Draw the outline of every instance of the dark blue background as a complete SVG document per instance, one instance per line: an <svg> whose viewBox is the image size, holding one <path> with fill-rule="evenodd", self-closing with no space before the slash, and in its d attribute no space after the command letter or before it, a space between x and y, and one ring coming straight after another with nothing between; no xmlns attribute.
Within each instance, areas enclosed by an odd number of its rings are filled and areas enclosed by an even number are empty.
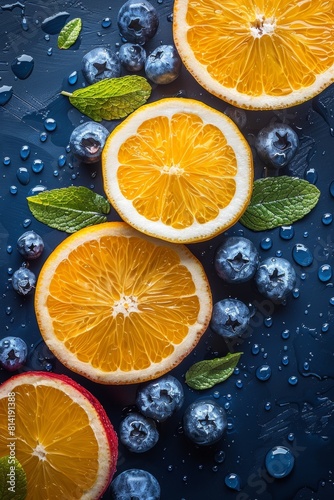
<svg viewBox="0 0 334 500"><path fill-rule="evenodd" d="M243 131L251 146L258 131L270 122L283 120L295 129L300 137L305 155L279 173L303 177L309 168L314 168L318 175L316 185L322 191L318 205L308 216L294 224L295 236L289 242L280 238L279 229L258 233L250 232L237 223L227 234L245 234L260 248L260 240L271 237L274 245L267 251L260 250L262 259L279 252L293 263L291 254L294 244L304 243L314 254L314 263L306 269L294 263L298 278L299 298L289 297L285 305L273 306L259 295L252 282L241 286L226 286L215 274L212 257L222 237L190 247L204 265L211 284L214 302L228 296L235 297L257 308L250 329L240 343L230 348L244 353L239 364L240 373L212 389L200 393L185 386L185 405L175 416L160 426L160 440L154 449L144 454L132 454L121 446L117 472L133 467L146 469L156 476L162 487L162 500L238 499L243 500L334 499L333 466L334 365L333 361L334 307L328 302L334 295L333 282L321 283L316 272L323 263L333 264L333 225L326 226L320 221L324 213L333 213L334 199L329 192L329 185L334 179L333 163L334 141L327 122L315 111L311 102L280 112L247 112L247 124ZM0 10L0 84L13 86L13 96L5 106L0 106L0 253L1 275L0 338L10 335L23 337L29 345L28 363L24 369L44 369L47 362L53 363L54 371L68 374L92 391L102 403L117 430L123 409L134 404L135 386L112 387L95 384L67 370L49 354L42 342L35 318L32 296L20 297L12 288L8 268L17 269L23 261L16 250L16 239L25 231L24 220L31 219L30 228L41 234L45 242L45 250L41 258L30 264L36 275L47 256L66 235L37 222L29 212L26 198L31 188L41 184L49 189L72 185L93 187L96 192L103 194L100 164L89 166L78 163L65 149L73 129L86 118L70 105L67 98L59 95L61 90L70 91L82 85L81 62L83 55L92 48L102 46L116 50L115 44L120 41L116 20L117 12L123 1L47 1L24 2L28 31L22 28L22 9ZM183 410L194 399L215 395L222 405L228 402L227 394L231 396L228 412L230 428L224 438L214 447L200 449L187 442L182 433L181 422ZM80 38L68 51L57 49L57 33L46 40L41 24L44 19L60 11L68 11L69 18L82 17L83 28ZM154 87L150 101L183 92L186 96L200 100L224 112L228 104L208 95L183 68L180 77L170 85ZM223 340L208 329L195 351L172 373L182 381L187 370L194 362L226 354L228 349ZM275 481L265 473L264 460L267 450L276 445L284 445L291 449L295 457L295 467L287 478ZM172 43L172 25L168 18L172 11L172 0L163 0L161 4L153 0L161 21L158 33L146 47L148 51L163 43ZM23 53L31 55L35 62L32 74L25 80L17 80L11 70L12 60ZM238 493L225 487L224 478L230 471L240 475L242 490ZM57 121L57 128L42 144L40 137L47 116ZM269 363L273 372L268 382L260 382L255 375L256 367ZM30 183L22 186L15 175L18 167L27 167L30 173ZM46 164L40 175L31 171L31 164L36 157ZM256 177L274 174L266 171L255 154ZM31 146L31 156L24 162L18 153L23 145ZM70 86L66 78L76 69L79 76L77 84ZM226 456L224 463L215 462L215 452L225 450ZM61 154L67 154L66 166L59 168L56 161ZM111 17L112 27L103 29L100 22L107 17ZM292 387L287 380L293 375L298 377L298 384ZM260 344L260 354L252 354L253 344ZM111 131L118 122L102 122ZM287 328L291 334L285 341L280 335ZM10 166L4 166L3 157L11 157ZM9 193L12 185L18 186L17 195ZM283 367L282 358L288 354L289 364ZM10 375L0 370L0 380L4 380ZM265 321L268 316L272 318L272 326L266 326ZM109 220L120 219L112 210ZM324 323L330 324L325 334L321 330ZM288 441L288 433L295 433L294 441ZM302 369L305 361L309 361L309 371ZM235 387L238 379L244 383L241 389ZM12 253L7 252L7 245L14 247ZM267 402L271 403L270 411L264 408Z"/></svg>

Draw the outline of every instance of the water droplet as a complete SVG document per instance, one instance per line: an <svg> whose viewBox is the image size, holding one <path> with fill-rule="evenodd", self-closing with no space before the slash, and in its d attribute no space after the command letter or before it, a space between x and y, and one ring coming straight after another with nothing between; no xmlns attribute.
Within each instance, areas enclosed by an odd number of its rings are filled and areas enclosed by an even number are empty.
<svg viewBox="0 0 334 500"><path fill-rule="evenodd" d="M224 451L223 450L219 450L215 453L214 458L214 460L218 463L223 463L225 459L226 455Z"/></svg>
<svg viewBox="0 0 334 500"><path fill-rule="evenodd" d="M235 367L233 372L236 376L237 375L241 372L240 371L239 367Z"/></svg>
<svg viewBox="0 0 334 500"><path fill-rule="evenodd" d="M329 300L330 305L334 305L334 297L331 297Z"/></svg>
<svg viewBox="0 0 334 500"><path fill-rule="evenodd" d="M39 194L39 193L44 191L47 190L47 187L42 185L37 185L30 189L28 196L33 196Z"/></svg>
<svg viewBox="0 0 334 500"><path fill-rule="evenodd" d="M7 85L4 85L0 87L0 105L4 105L9 101L12 96L13 92L12 91L12 87Z"/></svg>
<svg viewBox="0 0 334 500"><path fill-rule="evenodd" d="M321 328L322 332L324 333L328 332L329 328L329 323L324 323Z"/></svg>
<svg viewBox="0 0 334 500"><path fill-rule="evenodd" d="M240 491L241 487L241 481L239 476L235 473L228 473L230 474L226 475L224 480L227 487L233 490Z"/></svg>
<svg viewBox="0 0 334 500"><path fill-rule="evenodd" d="M221 396L220 395L219 391L214 391L213 396L216 400L217 399Z"/></svg>
<svg viewBox="0 0 334 500"><path fill-rule="evenodd" d="M15 76L20 79L23 80L29 77L34 67L34 61L32 57L26 54L22 54L22 55L15 58L11 65L11 68Z"/></svg>
<svg viewBox="0 0 334 500"><path fill-rule="evenodd" d="M260 349L259 345L258 344L254 344L252 347L252 353L253 355L257 355L259 353Z"/></svg>
<svg viewBox="0 0 334 500"><path fill-rule="evenodd" d="M55 130L57 126L56 120L52 118L48 118L44 120L44 127L47 131L51 132Z"/></svg>
<svg viewBox="0 0 334 500"><path fill-rule="evenodd" d="M59 167L61 168L62 167L66 164L66 156L64 155L60 155L58 158L57 162Z"/></svg>
<svg viewBox="0 0 334 500"><path fill-rule="evenodd" d="M52 363L48 362L44 364L44 368L46 371L51 372L53 370L53 366Z"/></svg>
<svg viewBox="0 0 334 500"><path fill-rule="evenodd" d="M68 154L71 150L71 148L70 144L68 144L65 149Z"/></svg>
<svg viewBox="0 0 334 500"><path fill-rule="evenodd" d="M17 186L13 185L9 188L10 193L14 195L17 194L18 189Z"/></svg>
<svg viewBox="0 0 334 500"><path fill-rule="evenodd" d="M70 85L74 85L76 83L78 79L78 75L77 71L73 71L68 77L68 82Z"/></svg>
<svg viewBox="0 0 334 500"><path fill-rule="evenodd" d="M271 238L267 237L261 240L260 245L263 250L268 250L272 248L273 243Z"/></svg>
<svg viewBox="0 0 334 500"><path fill-rule="evenodd" d="M58 170L54 170L53 173L54 177L58 177L59 175L59 171Z"/></svg>
<svg viewBox="0 0 334 500"><path fill-rule="evenodd" d="M68 12L63 11L55 14L43 20L42 24L41 25L41 29L46 33L51 35L59 33L65 24L67 19L70 15Z"/></svg>
<svg viewBox="0 0 334 500"><path fill-rule="evenodd" d="M226 402L224 405L225 410L228 410L230 407L230 402Z"/></svg>
<svg viewBox="0 0 334 500"><path fill-rule="evenodd" d="M286 355L282 357L282 361L281 361L284 366L287 366L289 363L289 357Z"/></svg>
<svg viewBox="0 0 334 500"><path fill-rule="evenodd" d="M108 17L107 17L102 20L101 25L105 29L110 27L112 23L111 24L111 19Z"/></svg>
<svg viewBox="0 0 334 500"><path fill-rule="evenodd" d="M285 240L289 240L293 238L294 234L294 227L290 225L291 226L282 226L279 233L280 237Z"/></svg>
<svg viewBox="0 0 334 500"><path fill-rule="evenodd" d="M269 411L271 408L271 403L270 402L266 402L264 407L266 411Z"/></svg>
<svg viewBox="0 0 334 500"><path fill-rule="evenodd" d="M302 272L300 276L301 280L305 280L306 278L306 273L303 272L303 274Z"/></svg>
<svg viewBox="0 0 334 500"><path fill-rule="evenodd" d="M12 312L12 310L10 306L8 306L8 308L7 306L5 310L6 314L6 315L10 315ZM9 344L9 342L8 341L5 341L2 343L4 347L5 345L5 343L8 342L8 346Z"/></svg>
<svg viewBox="0 0 334 500"><path fill-rule="evenodd" d="M24 31L27 31L28 29L28 23L26 17L23 17L21 20L21 26Z"/></svg>
<svg viewBox="0 0 334 500"><path fill-rule="evenodd" d="M47 139L48 138L48 134L45 132L41 132L40 136L40 140L41 142L45 142Z"/></svg>
<svg viewBox="0 0 334 500"><path fill-rule="evenodd" d="M173 465L168 465L167 469L168 471L172 471L173 469Z"/></svg>
<svg viewBox="0 0 334 500"><path fill-rule="evenodd" d="M287 339L290 337L290 331L287 329L286 329L282 331L281 336L282 338L286 340Z"/></svg>
<svg viewBox="0 0 334 500"><path fill-rule="evenodd" d="M310 370L309 369L309 364L306 360L303 365L303 369L306 371Z"/></svg>
<svg viewBox="0 0 334 500"><path fill-rule="evenodd" d="M226 397L227 400L230 401L232 400L232 395L231 394L227 394Z"/></svg>
<svg viewBox="0 0 334 500"><path fill-rule="evenodd" d="M330 213L325 213L324 215L323 213L322 220L321 218L323 224L326 225L328 225L332 223L333 219L333 215Z"/></svg>
<svg viewBox="0 0 334 500"><path fill-rule="evenodd" d="M173 13L171 13L167 15L167 21L169 22L173 22Z"/></svg>
<svg viewBox="0 0 334 500"><path fill-rule="evenodd" d="M10 266L7 270L8 275L12 275L14 272L13 268L10 268Z"/></svg>
<svg viewBox="0 0 334 500"><path fill-rule="evenodd" d="M22 224L23 227L26 228L30 226L32 221L30 221L32 220L28 218L24 220Z"/></svg>
<svg viewBox="0 0 334 500"><path fill-rule="evenodd" d="M305 245L301 244L297 244L293 247L292 254L293 258L297 264L301 265L299 266L307 267L311 265L313 261L313 256L311 252Z"/></svg>
<svg viewBox="0 0 334 500"><path fill-rule="evenodd" d="M306 180L312 184L316 184L318 177L317 171L312 167L309 168L305 170L304 176L305 180Z"/></svg>
<svg viewBox="0 0 334 500"><path fill-rule="evenodd" d="M332 277L332 269L330 265L328 264L324 264L320 266L318 270L318 277L320 281L324 282L328 282Z"/></svg>
<svg viewBox="0 0 334 500"><path fill-rule="evenodd" d="M271 376L272 371L269 365L263 365L259 367L258 367L256 371L256 376L259 380L263 381L267 381Z"/></svg>
<svg viewBox="0 0 334 500"><path fill-rule="evenodd" d="M45 34L44 38L46 41L50 41L50 35L49 34Z"/></svg>
<svg viewBox="0 0 334 500"><path fill-rule="evenodd" d="M285 477L292 471L294 464L294 456L288 448L281 446L274 446L267 454L265 460L265 465L269 474L275 478L281 478Z"/></svg>
<svg viewBox="0 0 334 500"><path fill-rule="evenodd" d="M287 438L290 442L294 441L295 437L294 432L293 434L292 432L288 434Z"/></svg>
<svg viewBox="0 0 334 500"><path fill-rule="evenodd" d="M308 230L307 232L306 230L303 234L303 237L306 238L309 236Z"/></svg>
<svg viewBox="0 0 334 500"><path fill-rule="evenodd" d="M8 254L11 254L13 250L13 247L10 245L8 245L6 249Z"/></svg>
<svg viewBox="0 0 334 500"><path fill-rule="evenodd" d="M44 162L43 161L39 159L35 159L33 162L32 167L33 172L35 173L39 173L43 170L44 166Z"/></svg>
<svg viewBox="0 0 334 500"><path fill-rule="evenodd" d="M269 328L270 327L272 326L273 322L273 321L272 317L266 317L264 320L264 325Z"/></svg>
<svg viewBox="0 0 334 500"><path fill-rule="evenodd" d="M243 387L243 383L241 379L238 379L235 384L237 388L241 389Z"/></svg>
<svg viewBox="0 0 334 500"><path fill-rule="evenodd" d="M30 175L27 168L25 167L21 167L17 169L16 176L18 180L22 185L26 185L29 183L30 179Z"/></svg>
<svg viewBox="0 0 334 500"><path fill-rule="evenodd" d="M295 376L290 376L288 380L289 384L292 385L296 385L298 382L298 378Z"/></svg>
<svg viewBox="0 0 334 500"><path fill-rule="evenodd" d="M52 47L51 47L47 49L47 54L48 56L52 56L53 51Z"/></svg>
<svg viewBox="0 0 334 500"><path fill-rule="evenodd" d="M281 250L276 250L275 255L277 257L281 257L283 253Z"/></svg>
<svg viewBox="0 0 334 500"><path fill-rule="evenodd" d="M3 163L5 166L9 166L11 162L11 161L10 157L7 157L7 156L3 158Z"/></svg>
<svg viewBox="0 0 334 500"><path fill-rule="evenodd" d="M300 295L300 290L298 288L294 288L292 292L292 294L294 298L298 298Z"/></svg>
<svg viewBox="0 0 334 500"><path fill-rule="evenodd" d="M334 197L334 182L333 180L330 184L329 189L331 196Z"/></svg>
<svg viewBox="0 0 334 500"><path fill-rule="evenodd" d="M23 145L20 150L20 156L22 160L26 160L29 156L31 151L31 149L29 145Z"/></svg>

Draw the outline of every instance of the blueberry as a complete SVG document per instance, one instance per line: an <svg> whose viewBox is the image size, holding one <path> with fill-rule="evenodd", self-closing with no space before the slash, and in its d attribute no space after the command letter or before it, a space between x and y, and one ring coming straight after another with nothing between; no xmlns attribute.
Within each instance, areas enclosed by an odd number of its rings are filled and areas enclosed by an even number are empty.
<svg viewBox="0 0 334 500"><path fill-rule="evenodd" d="M44 249L44 244L43 240L40 235L31 230L22 234L17 241L17 248L19 252L24 258L29 259L35 259L39 257L42 253Z"/></svg>
<svg viewBox="0 0 334 500"><path fill-rule="evenodd" d="M154 7L151 3L146 0L129 0L123 4L118 13L117 23L120 33L128 42L143 45L155 35L159 25L159 21L156 9Z"/></svg>
<svg viewBox="0 0 334 500"><path fill-rule="evenodd" d="M117 54L108 49L100 47L97 47L86 53L82 60L82 72L86 81L90 84L92 84L107 78L115 78L121 76L121 64Z"/></svg>
<svg viewBox="0 0 334 500"><path fill-rule="evenodd" d="M175 80L179 75L181 67L181 60L178 53L173 45L161 45L154 50L147 58L145 64L145 71L147 78L157 84L168 84Z"/></svg>
<svg viewBox="0 0 334 500"><path fill-rule="evenodd" d="M161 492L160 486L156 478L152 474L145 470L139 469L128 469L121 473L113 479L110 489L112 500L159 500Z"/></svg>
<svg viewBox="0 0 334 500"><path fill-rule="evenodd" d="M106 140L109 135L109 131L102 125L92 121L81 124L74 129L70 137L70 146L73 153L78 159L85 163L90 164L98 162L100 159L103 148Z"/></svg>
<svg viewBox="0 0 334 500"><path fill-rule="evenodd" d="M215 332L224 337L229 338L240 336L247 330L251 316L250 310L242 301L235 299L224 299L215 303L213 307L210 326Z"/></svg>
<svg viewBox="0 0 334 500"><path fill-rule="evenodd" d="M146 58L146 51L141 45L137 44L128 43L124 43L120 48L119 53L119 58L121 63L127 71L131 71L134 72L142 70L145 64Z"/></svg>
<svg viewBox="0 0 334 500"><path fill-rule="evenodd" d="M183 428L186 436L197 445L210 445L215 443L221 439L227 427L227 418L225 410L216 402L210 399L202 399L196 401L189 405L184 414L183 419Z"/></svg>
<svg viewBox="0 0 334 500"><path fill-rule="evenodd" d="M170 375L167 375L157 380L149 382L140 387L137 392L136 404L142 414L155 420L159 421L163 421L170 417L174 412L181 408L184 400L184 394L182 385L176 378Z"/></svg>
<svg viewBox="0 0 334 500"><path fill-rule="evenodd" d="M260 293L274 302L280 303L288 296L295 286L296 280L296 273L293 267L289 261L283 258L275 257L264 259L260 265L255 275L255 281Z"/></svg>
<svg viewBox="0 0 334 500"><path fill-rule="evenodd" d="M22 295L26 295L34 289L36 283L36 279L35 274L25 267L23 266L17 270L13 273L12 280L12 285L15 291Z"/></svg>
<svg viewBox="0 0 334 500"><path fill-rule="evenodd" d="M254 275L258 266L259 256L256 248L252 242L247 238L235 236L225 238L216 251L214 263L218 276L228 283L242 283L251 279Z"/></svg>
<svg viewBox="0 0 334 500"><path fill-rule="evenodd" d="M0 341L0 365L4 368L9 371L15 371L22 367L26 360L27 356L27 346L24 340L18 337L9 336L4 338Z"/></svg>
<svg viewBox="0 0 334 500"><path fill-rule="evenodd" d="M298 136L292 128L283 123L274 123L264 128L259 132L255 142L255 147L260 158L269 166L279 169L287 165L296 154L299 144Z"/></svg>
<svg viewBox="0 0 334 500"><path fill-rule="evenodd" d="M148 418L138 413L131 413L122 420L119 433L120 441L131 451L137 453L142 453L147 451L153 447L157 443L159 436L154 420Z"/></svg>

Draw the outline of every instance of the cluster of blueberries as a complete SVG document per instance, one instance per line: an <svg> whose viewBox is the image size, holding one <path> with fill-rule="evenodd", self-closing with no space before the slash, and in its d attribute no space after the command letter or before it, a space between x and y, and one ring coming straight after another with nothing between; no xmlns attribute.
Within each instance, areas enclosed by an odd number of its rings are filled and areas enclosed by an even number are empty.
<svg viewBox="0 0 334 500"><path fill-rule="evenodd" d="M281 303L294 289L296 281L296 272L289 261L280 257L270 257L260 262L257 249L249 239L239 236L229 236L224 239L217 249L214 261L215 269L219 277L227 283L243 283L253 278L260 293L274 303ZM211 321L211 328L220 335L226 338L240 337L247 330L251 317L251 310L241 300L228 298L221 300L214 304Z"/></svg>
<svg viewBox="0 0 334 500"><path fill-rule="evenodd" d="M133 453L142 453L148 451L157 443L159 436L157 425L169 418L182 407L184 400L184 392L181 384L174 376L166 375L158 379L141 385L137 390L136 403L137 410L129 413L120 423L119 436L121 443ZM227 427L227 416L225 410L214 399L206 398L197 400L188 406L183 415L183 430L185 435L190 441L199 446L206 446L214 444L221 439ZM156 500L160 499L160 486L155 477L147 471L140 469L129 469L118 475L111 483L111 497L115 500L134 497L139 500L150 498Z"/></svg>
<svg viewBox="0 0 334 500"><path fill-rule="evenodd" d="M17 371L23 366L26 361L28 351L26 342L19 337L9 336L2 339L0 343L0 366L9 371ZM23 233L17 240L17 251L23 256L26 261L37 259L42 253L44 249L44 242L40 235L31 230ZM11 280L13 288L18 294L24 296L28 294L34 289L36 282L36 276L28 267L25 261L18 270L14 272Z"/></svg>
<svg viewBox="0 0 334 500"><path fill-rule="evenodd" d="M93 84L107 78L116 78L121 76L123 67L127 72L138 72L143 70L147 78L156 84L168 84L175 80L179 75L182 63L174 45L160 45L148 55L144 46L156 33L159 25L159 19L155 7L146 0L135 1L127 0L119 10L117 21L119 30L124 42L117 53L103 47L96 47L84 55L82 62L82 72L88 84ZM88 164L99 162L106 139L110 133L105 127L92 121L80 125L75 128L70 138L71 152L81 161Z"/></svg>

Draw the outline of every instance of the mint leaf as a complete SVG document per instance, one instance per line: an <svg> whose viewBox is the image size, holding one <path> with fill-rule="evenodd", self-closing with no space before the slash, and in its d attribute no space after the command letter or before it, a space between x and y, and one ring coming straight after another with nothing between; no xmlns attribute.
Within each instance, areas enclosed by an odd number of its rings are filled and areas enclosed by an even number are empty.
<svg viewBox="0 0 334 500"><path fill-rule="evenodd" d="M0 496L1 500L25 500L27 493L27 484L26 475L24 470L19 462L15 457L9 456L5 456L0 458Z"/></svg>
<svg viewBox="0 0 334 500"><path fill-rule="evenodd" d="M106 215L110 210L110 204L104 197L95 193L89 189L84 187L79 187L72 186L64 188L56 189L49 191L44 191L35 196L31 196L27 198L29 208L36 219L41 222L46 224L50 227L64 231L68 233L73 233L84 227L100 223L106 221Z"/></svg>
<svg viewBox="0 0 334 500"><path fill-rule="evenodd" d="M271 177L257 180L254 182L253 191L250 203L239 222L248 228L254 231L260 231L277 227L284 225L289 225L302 218L314 208L318 201L320 196L320 191L312 184L305 180L287 176Z"/></svg>
<svg viewBox="0 0 334 500"><path fill-rule="evenodd" d="M75 18L68 22L62 29L59 34L58 39L58 49L67 49L71 47L75 43L78 38L82 28L82 20L79 18Z"/></svg>
<svg viewBox="0 0 334 500"><path fill-rule="evenodd" d="M124 77L105 79L87 87L78 89L71 93L63 91L60 93L69 97L71 104L84 114L96 121L120 119L125 117L142 105L145 104L151 93L151 86L145 78L137 75L129 75Z"/></svg>
<svg viewBox="0 0 334 500"><path fill-rule="evenodd" d="M185 376L185 381L191 388L199 390L207 389L212 387L215 385L224 381L231 376L240 358L243 353L236 353L232 354L228 353L225 357L219 358L215 358L211 360L205 360L194 364L187 372Z"/></svg>

